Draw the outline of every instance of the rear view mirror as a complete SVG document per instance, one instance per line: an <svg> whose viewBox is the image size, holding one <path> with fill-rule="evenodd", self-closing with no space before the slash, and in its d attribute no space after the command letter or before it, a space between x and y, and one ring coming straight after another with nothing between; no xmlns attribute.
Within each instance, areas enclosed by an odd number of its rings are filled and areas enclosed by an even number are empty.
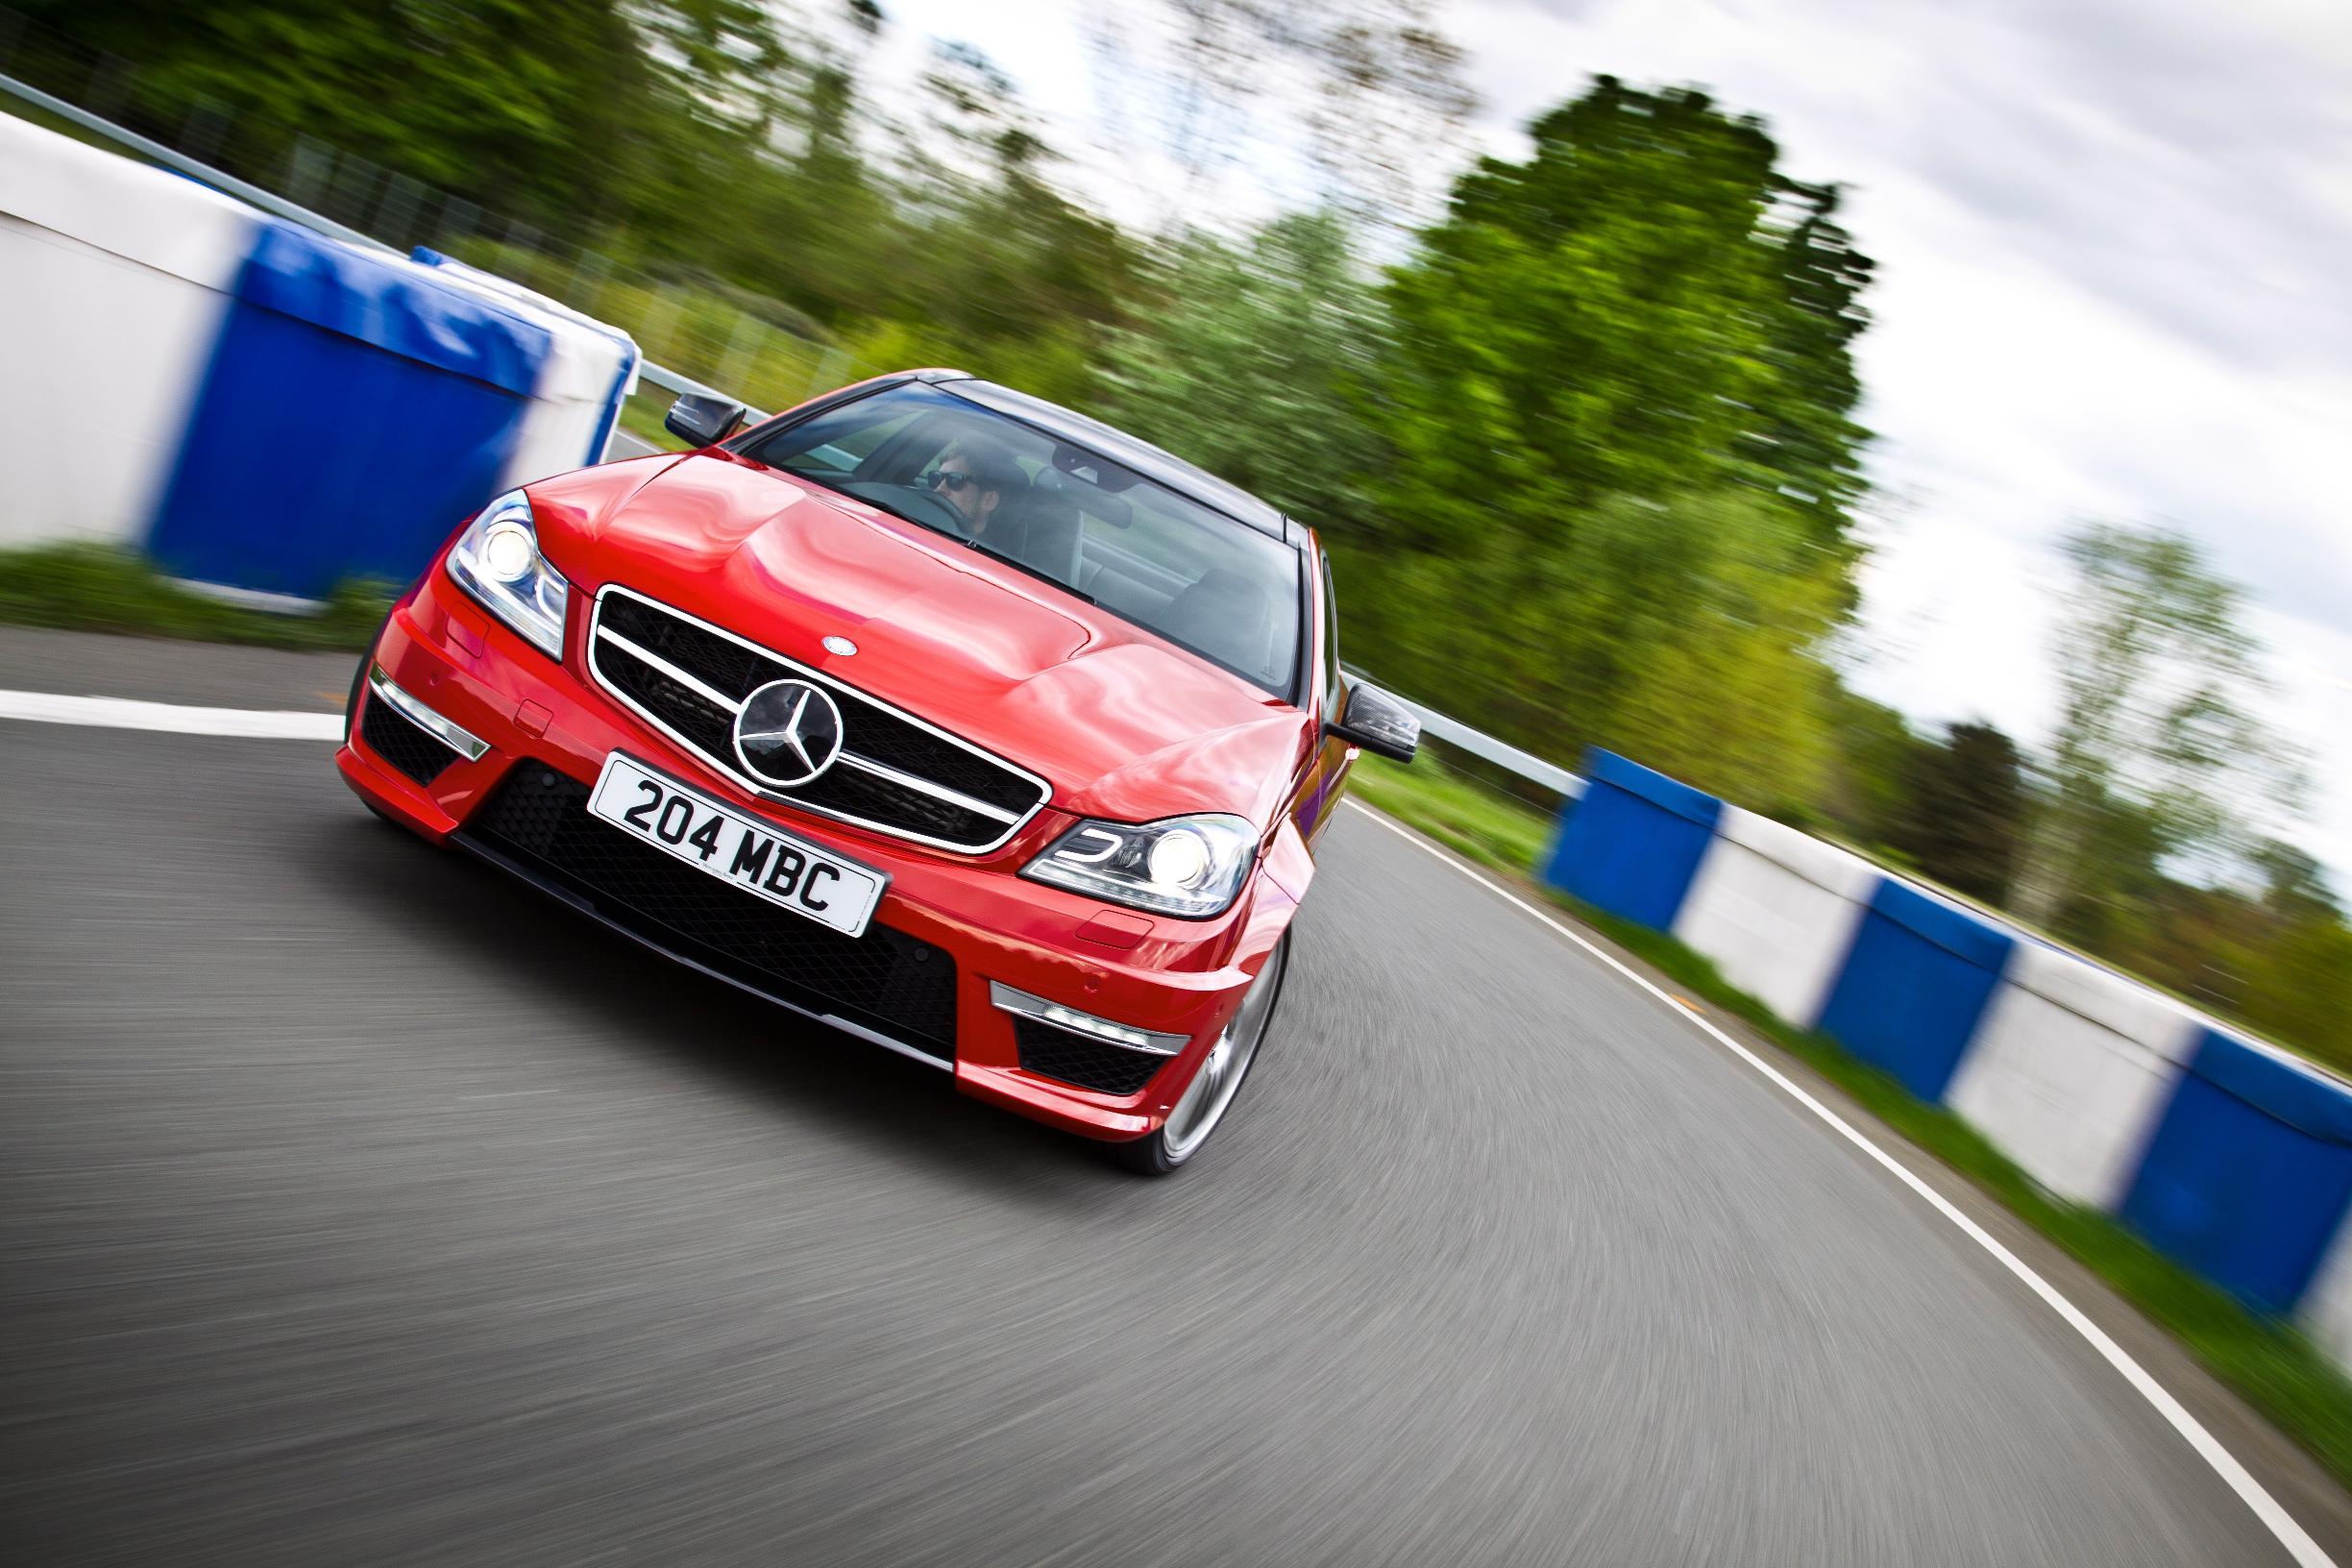
<svg viewBox="0 0 2352 1568"><path fill-rule="evenodd" d="M1420 721L1403 702L1381 689L1359 682L1348 689L1339 721L1325 723L1326 732L1356 746L1400 763L1410 763L1416 754L1421 729Z"/></svg>
<svg viewBox="0 0 2352 1568"><path fill-rule="evenodd" d="M686 394L679 397L667 413L664 423L667 429L697 447L713 445L732 434L744 422L747 412L745 404L712 396Z"/></svg>

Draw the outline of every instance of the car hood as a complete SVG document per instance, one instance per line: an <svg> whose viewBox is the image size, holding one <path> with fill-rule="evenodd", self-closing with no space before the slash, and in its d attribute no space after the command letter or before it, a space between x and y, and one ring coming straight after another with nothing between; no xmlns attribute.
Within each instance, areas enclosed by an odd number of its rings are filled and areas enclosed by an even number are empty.
<svg viewBox="0 0 2352 1568"><path fill-rule="evenodd" d="M1291 705L1046 583L864 503L727 454L613 463L528 487L548 557L584 597L613 581L653 596L918 715L1046 777L1061 809L1129 821L1198 811L1233 812L1267 827L1312 740L1311 720ZM826 635L847 637L858 650L845 657L823 648Z"/></svg>

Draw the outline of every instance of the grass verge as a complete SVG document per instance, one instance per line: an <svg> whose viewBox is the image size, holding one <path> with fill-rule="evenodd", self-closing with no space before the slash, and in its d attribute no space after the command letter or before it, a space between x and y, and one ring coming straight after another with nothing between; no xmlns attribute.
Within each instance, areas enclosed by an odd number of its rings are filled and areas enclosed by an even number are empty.
<svg viewBox="0 0 2352 1568"><path fill-rule="evenodd" d="M295 649L356 651L364 648L391 603L393 593L381 584L353 583L338 587L316 615L279 614L224 602L171 582L139 555L113 547L84 543L0 551L0 623L242 644Z"/></svg>
<svg viewBox="0 0 2352 1568"><path fill-rule="evenodd" d="M648 383L642 385L640 393L625 400L621 410L618 428L660 452L685 451L685 443L666 429L664 419L676 395Z"/></svg>
<svg viewBox="0 0 2352 1568"><path fill-rule="evenodd" d="M1427 750L1409 768L1365 752L1350 774L1351 791L1477 862L1522 876L1530 875L1549 843L1554 823L1544 813L1449 770Z"/></svg>
<svg viewBox="0 0 2352 1568"><path fill-rule="evenodd" d="M1661 973L1687 994L1734 1016L1826 1080L1895 1133L1966 1177L2105 1281L2118 1294L2181 1342L2194 1359L2352 1488L2352 1381L2294 1328L2251 1312L2225 1292L2159 1254L2111 1215L2053 1197L1956 1114L1915 1098L1893 1077L1852 1057L1825 1036L1796 1029L1722 977L1711 962L1666 934L1619 919L1547 887L1532 890ZM1352 787L1377 806L1479 863L1527 880L1549 838L1552 824L1542 814L1425 758L1407 769L1367 756L1360 760Z"/></svg>

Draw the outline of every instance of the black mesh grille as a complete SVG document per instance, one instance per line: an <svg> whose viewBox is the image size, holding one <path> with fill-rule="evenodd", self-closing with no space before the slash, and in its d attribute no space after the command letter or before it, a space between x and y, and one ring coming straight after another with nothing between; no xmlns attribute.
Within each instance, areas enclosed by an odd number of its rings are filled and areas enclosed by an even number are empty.
<svg viewBox="0 0 2352 1568"><path fill-rule="evenodd" d="M845 751L1023 818L1044 801L1044 789L1000 762L929 730L826 675L806 672L743 646L645 600L616 592L601 599L598 623L717 690L738 699L771 680L796 676L821 683L833 697L842 713ZM839 763L807 786L763 792L895 832L976 849L1006 836L1007 822ZM731 713L605 639L595 642L596 669L606 684L657 718L725 770L740 771L731 741Z"/></svg>
<svg viewBox="0 0 2352 1568"><path fill-rule="evenodd" d="M1002 810L1024 814L1041 799L1040 787L979 755L935 735L834 683L827 683L843 712L845 748L902 772L939 783Z"/></svg>
<svg viewBox="0 0 2352 1568"><path fill-rule="evenodd" d="M370 691L363 700L359 730L367 747L388 764L422 786L429 786L459 753L421 727Z"/></svg>
<svg viewBox="0 0 2352 1568"><path fill-rule="evenodd" d="M859 820L885 822L930 837L959 844L987 844L1003 832L1003 823L920 791L839 764L813 781L783 794L795 800Z"/></svg>
<svg viewBox="0 0 2352 1568"><path fill-rule="evenodd" d="M765 682L789 673L783 666L743 646L645 601L615 593L601 600L599 623L674 663L717 689L739 698Z"/></svg>
<svg viewBox="0 0 2352 1568"><path fill-rule="evenodd" d="M806 919L691 868L586 813L588 787L533 763L518 766L491 800L468 822L461 836L589 902L600 915L642 938L761 992L816 1014L835 1014L951 1061L955 1051L956 968L946 951L877 922L856 939Z"/></svg>
<svg viewBox="0 0 2352 1568"><path fill-rule="evenodd" d="M1125 1096L1139 1091L1168 1059L1108 1043L1097 1043L1065 1030L1017 1016L1013 1019L1021 1068L1085 1089Z"/></svg>
<svg viewBox="0 0 2352 1568"><path fill-rule="evenodd" d="M621 649L607 644L597 650L598 667L607 683L663 718L663 722L700 750L724 760L730 767L738 766L732 752L731 716L695 692Z"/></svg>

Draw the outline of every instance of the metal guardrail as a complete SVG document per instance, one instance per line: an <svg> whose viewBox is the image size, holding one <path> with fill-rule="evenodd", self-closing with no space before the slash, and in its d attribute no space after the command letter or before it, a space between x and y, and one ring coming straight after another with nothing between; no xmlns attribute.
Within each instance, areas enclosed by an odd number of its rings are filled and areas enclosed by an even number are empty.
<svg viewBox="0 0 2352 1568"><path fill-rule="evenodd" d="M1567 797L1580 797L1587 785L1583 777L1399 695L1367 674L1343 666L1348 676L1380 685L1419 719L1426 734Z"/></svg>
<svg viewBox="0 0 2352 1568"><path fill-rule="evenodd" d="M239 179L13 78L0 74L0 90L134 150L144 157L273 214L370 251L398 256L406 253L271 191ZM1586 783L1580 776L1407 698L1397 697L1421 722L1426 734L1565 796L1581 796ZM641 359L641 378L671 392L728 399L728 395L678 372ZM1351 678L1372 679L1350 669ZM750 419L767 417L754 411Z"/></svg>
<svg viewBox="0 0 2352 1568"><path fill-rule="evenodd" d="M727 395L690 378L649 361L640 359L639 372L642 379L674 393L706 396L730 402L734 401ZM747 405L747 421L753 423L766 419L767 415Z"/></svg>

